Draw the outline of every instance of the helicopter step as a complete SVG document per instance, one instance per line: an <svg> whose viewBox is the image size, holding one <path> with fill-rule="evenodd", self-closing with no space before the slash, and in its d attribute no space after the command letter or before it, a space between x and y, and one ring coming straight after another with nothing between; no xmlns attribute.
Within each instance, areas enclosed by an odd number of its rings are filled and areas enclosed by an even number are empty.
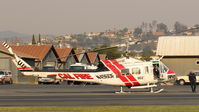
<svg viewBox="0 0 199 112"><path fill-rule="evenodd" d="M136 89L149 88L157 87L158 86L154 84L152 85L140 86L131 87L131 89Z"/></svg>

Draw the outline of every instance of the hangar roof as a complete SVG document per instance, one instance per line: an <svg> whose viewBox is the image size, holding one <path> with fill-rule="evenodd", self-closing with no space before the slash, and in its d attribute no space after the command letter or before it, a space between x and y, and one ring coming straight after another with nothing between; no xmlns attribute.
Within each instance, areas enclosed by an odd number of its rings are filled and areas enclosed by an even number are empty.
<svg viewBox="0 0 199 112"><path fill-rule="evenodd" d="M36 58L36 59L43 60L43 59L52 47L52 45L21 45L19 46L15 45L11 45L12 49L15 51L17 51L25 53L30 55Z"/></svg>
<svg viewBox="0 0 199 112"><path fill-rule="evenodd" d="M35 57L25 53L19 51L15 51L15 50L13 51L20 57L25 58L29 58L34 59ZM6 53L6 54L10 54L8 50L4 47L3 46L1 41L0 44L0 51Z"/></svg>
<svg viewBox="0 0 199 112"><path fill-rule="evenodd" d="M55 48L56 51L59 57L62 62L66 62L66 61L72 50L72 48Z"/></svg>
<svg viewBox="0 0 199 112"><path fill-rule="evenodd" d="M87 53L87 54L91 64L94 64L96 60L98 57L98 53L96 52L91 52Z"/></svg>
<svg viewBox="0 0 199 112"><path fill-rule="evenodd" d="M157 48L157 50L156 55L163 56L199 56L199 36L161 36L163 37L159 37Z"/></svg>

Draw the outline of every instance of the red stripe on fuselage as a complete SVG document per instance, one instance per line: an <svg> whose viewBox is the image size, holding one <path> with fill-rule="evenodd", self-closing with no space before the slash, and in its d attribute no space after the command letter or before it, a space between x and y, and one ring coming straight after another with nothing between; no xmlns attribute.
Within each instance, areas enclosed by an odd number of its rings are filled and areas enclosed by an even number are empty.
<svg viewBox="0 0 199 112"><path fill-rule="evenodd" d="M22 68L23 67L18 67L19 70L34 70L30 67L26 67Z"/></svg>
<svg viewBox="0 0 199 112"><path fill-rule="evenodd" d="M109 61L111 61L111 62L121 70L121 69L125 69L125 67L117 62L117 60L113 59Z"/></svg>
<svg viewBox="0 0 199 112"><path fill-rule="evenodd" d="M103 60L103 61L107 67L113 71L125 84L127 86L132 86L132 85L126 78L122 76L120 71L113 65L107 60Z"/></svg>
<svg viewBox="0 0 199 112"><path fill-rule="evenodd" d="M127 78L132 82L134 86L139 85L141 84L134 78L132 74L128 75L127 74ZM125 67L121 64L118 63L117 60L113 59L114 60L110 60L115 66L121 70L121 69L125 69Z"/></svg>

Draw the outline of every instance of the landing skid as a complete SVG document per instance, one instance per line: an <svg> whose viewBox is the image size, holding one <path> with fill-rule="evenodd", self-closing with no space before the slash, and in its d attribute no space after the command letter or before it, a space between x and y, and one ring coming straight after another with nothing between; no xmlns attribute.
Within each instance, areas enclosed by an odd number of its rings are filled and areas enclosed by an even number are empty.
<svg viewBox="0 0 199 112"><path fill-rule="evenodd" d="M148 88L151 90L148 92L141 92L142 93L160 93L165 89L159 89L155 91L153 89L155 88ZM122 94L135 93L135 92L128 91L128 92L123 91L123 87L121 87L119 92L114 92L117 94ZM139 93L140 93L140 92L139 92Z"/></svg>
<svg viewBox="0 0 199 112"><path fill-rule="evenodd" d="M160 89L154 92L155 93L159 93L163 91L165 89Z"/></svg>

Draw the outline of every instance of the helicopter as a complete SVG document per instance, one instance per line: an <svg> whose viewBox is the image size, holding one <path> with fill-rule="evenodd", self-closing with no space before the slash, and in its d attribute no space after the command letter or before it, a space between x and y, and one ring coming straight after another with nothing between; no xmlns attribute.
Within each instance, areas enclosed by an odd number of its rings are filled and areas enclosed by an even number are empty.
<svg viewBox="0 0 199 112"><path fill-rule="evenodd" d="M174 80L176 74L159 60L153 61L147 61L147 62L139 60L129 57L122 57L117 59L105 60L101 60L101 61L97 69L93 70L76 71L72 70L64 70L42 71L37 71L26 62L14 53L11 47L5 42L2 45L6 48L13 57L12 62L16 65L18 69L23 75L28 76L45 77L54 75L55 76L59 79L71 81L76 81L85 82L96 83L100 84L116 86L120 86L121 88L119 93L124 93L122 86L123 87L127 87L131 89L148 88L149 88L151 93L154 93L154 89L152 88L157 88L159 83L165 83ZM154 67L158 65L159 76L155 76L154 71ZM157 93L163 91L163 89L158 89L160 90L155 91Z"/></svg>

